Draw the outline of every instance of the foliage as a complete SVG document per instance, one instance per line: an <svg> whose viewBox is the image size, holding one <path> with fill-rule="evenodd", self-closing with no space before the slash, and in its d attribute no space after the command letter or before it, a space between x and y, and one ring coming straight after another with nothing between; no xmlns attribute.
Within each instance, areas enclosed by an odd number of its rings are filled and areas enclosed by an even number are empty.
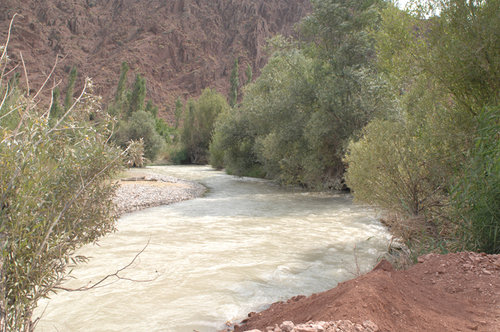
<svg viewBox="0 0 500 332"><path fill-rule="evenodd" d="M178 97L176 100L175 105L175 109L174 113L175 117L175 123L174 128L176 129L179 127L180 121L182 117L183 109L183 105L181 99Z"/></svg>
<svg viewBox="0 0 500 332"><path fill-rule="evenodd" d="M223 113L218 117L214 130L214 134L209 148L210 156L210 164L214 167L220 169L225 168L227 173L238 175L249 175L252 171L256 172L261 166L256 156L253 151L253 147L255 140L255 135L251 130L253 127L250 122L248 114L237 108L231 112Z"/></svg>
<svg viewBox="0 0 500 332"><path fill-rule="evenodd" d="M118 129L114 137L115 141L124 148L128 146L128 141L138 141L142 139L144 142L144 154L147 159L154 160L160 151L160 150L164 148L165 140L156 132L156 123L151 113L148 113L142 110L133 112L131 116L125 121L122 120L119 124Z"/></svg>
<svg viewBox="0 0 500 332"><path fill-rule="evenodd" d="M68 267L85 259L73 255L76 249L85 244L93 242L114 229L115 216L112 201L114 187L108 179L121 167L121 152L108 144L110 118L98 108L98 99L92 96L91 82L86 80L86 91L76 103L72 111L50 125L47 117L48 111L39 108L37 101L21 94L12 94L16 97L0 105L0 242L1 246L0 327L1 331L31 331L34 326L32 316L38 300L49 295L70 272ZM0 85L1 96L11 93L4 85ZM98 114L93 121L89 121L90 114ZM6 62L0 61L0 68Z"/></svg>
<svg viewBox="0 0 500 332"><path fill-rule="evenodd" d="M343 187L342 179L344 167L342 159L348 139L359 132L364 125L384 108L384 95L380 93L385 87L373 66L374 44L370 31L377 28L378 20L377 10L381 3L377 1L328 0L324 1L313 1L314 12L302 23L304 40L299 43L278 37L270 41L275 51L259 78L246 87L242 103L234 112L219 121L211 150L216 167L222 167L221 160L228 170L237 174L245 174L258 172L283 183L307 186L339 189Z"/></svg>
<svg viewBox="0 0 500 332"><path fill-rule="evenodd" d="M54 119L58 119L63 115L64 111L64 109L59 105L60 91L58 87L55 87L52 91L52 102L49 113L49 118L53 120Z"/></svg>
<svg viewBox="0 0 500 332"><path fill-rule="evenodd" d="M129 70L129 66L127 62L122 62L121 66L120 75L115 95L115 103L119 103L123 101L125 98L127 79L127 75Z"/></svg>
<svg viewBox="0 0 500 332"><path fill-rule="evenodd" d="M208 162L208 151L214 128L216 119L218 115L223 113L228 112L229 106L224 97L215 91L207 88L202 93L202 94L196 101L192 100L189 101L185 112L181 134L181 141L190 162L196 164L202 164Z"/></svg>
<svg viewBox="0 0 500 332"><path fill-rule="evenodd" d="M131 90L127 90L127 74L129 70L128 63L122 63L120 76L114 102L108 108L108 114L115 116L120 120L115 133L112 137L114 141L124 149L128 146L130 141L142 141L144 145L144 156L149 160L154 161L157 157L160 151L165 148L165 143L170 140L171 129L166 122L158 118L158 107L149 100L145 104L146 96L146 82L145 78L138 74L135 79L134 83Z"/></svg>
<svg viewBox="0 0 500 332"><path fill-rule="evenodd" d="M161 118L156 118L155 121L155 129L158 134L168 143L172 141L171 137L175 137L177 131L173 128L168 125L166 121Z"/></svg>
<svg viewBox="0 0 500 332"><path fill-rule="evenodd" d="M230 77L230 82L229 101L229 105L233 108L236 104L238 99L239 83L239 65L237 57L234 61L234 62Z"/></svg>
<svg viewBox="0 0 500 332"><path fill-rule="evenodd" d="M144 110L152 115L155 119L158 118L158 107L154 105L152 101L150 100L147 101L147 102Z"/></svg>
<svg viewBox="0 0 500 332"><path fill-rule="evenodd" d="M374 120L364 130L362 139L349 145L349 151L345 160L349 165L346 179L348 186L354 190L357 199L391 210L412 216L417 216L430 213L432 208L441 204L443 198L439 185L443 179L437 179L430 159L428 148L414 132L408 130L402 122L382 120Z"/></svg>
<svg viewBox="0 0 500 332"><path fill-rule="evenodd" d="M246 77L246 83L247 85L251 83L252 81L253 75L252 66L249 64L248 63L245 71Z"/></svg>
<svg viewBox="0 0 500 332"><path fill-rule="evenodd" d="M454 188L453 193L453 202L460 219L464 222L458 225L458 234L461 240L458 249L479 251L500 254L500 107L496 106L485 111L478 119L478 128L474 146L471 151L471 156L464 167L465 171Z"/></svg>
<svg viewBox="0 0 500 332"><path fill-rule="evenodd" d="M72 106L73 102L73 98L74 88L77 76L77 71L76 67L72 67L70 72L68 84L66 90L65 98L64 103L64 109L67 110Z"/></svg>
<svg viewBox="0 0 500 332"><path fill-rule="evenodd" d="M394 101L394 107L379 115L380 119L368 125L361 140L351 143L346 160L349 164L347 180L356 198L400 213L399 227L413 228L418 222L421 227L419 245L431 250L433 246L446 250L459 249L498 251L498 211L490 207L498 205L498 192L494 189L497 184L498 158L494 151L498 140L498 118L492 115L498 113L499 52L499 38L495 31L499 26L498 1L470 2L454 0L441 2L441 16L422 20L426 13L420 9L414 16L389 5L383 12L381 28L377 35L378 64L390 86L391 97Z"/></svg>
<svg viewBox="0 0 500 332"><path fill-rule="evenodd" d="M132 140L128 142L128 147L125 161L128 167L137 167L141 168L144 167L145 161L144 155L145 153L144 142L143 138L136 141Z"/></svg>
<svg viewBox="0 0 500 332"><path fill-rule="evenodd" d="M453 97L457 104L474 115L481 113L487 105L498 105L500 101L500 58L499 54L500 44L500 36L498 32L500 28L500 0L475 1L457 0L449 0L442 3L440 17L431 21L427 38L428 42L420 44L422 50L418 57L419 67L432 74Z"/></svg>
<svg viewBox="0 0 500 332"><path fill-rule="evenodd" d="M132 90L128 97L128 111L125 117L129 117L136 112L143 111L145 106L144 106L146 95L146 79L139 74L137 74Z"/></svg>

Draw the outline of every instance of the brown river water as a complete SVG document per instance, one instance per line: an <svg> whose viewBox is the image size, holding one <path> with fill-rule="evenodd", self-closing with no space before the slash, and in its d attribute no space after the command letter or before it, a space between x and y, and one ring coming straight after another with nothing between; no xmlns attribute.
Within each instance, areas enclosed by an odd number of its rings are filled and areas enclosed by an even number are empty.
<svg viewBox="0 0 500 332"><path fill-rule="evenodd" d="M209 188L205 197L166 206L152 208L125 215L118 220L118 231L103 238L98 244L84 247L77 253L91 257L88 263L77 266L74 271L75 280L70 280L65 286L76 287L96 281L128 264L149 241L149 245L133 264L119 275L135 281L119 280L102 287L83 292L61 292L41 302L35 316L44 313L35 331L216 331L228 321L237 322L244 318L248 312L261 310L270 304L300 294L308 295L332 288L338 283L354 277L359 269L363 272L369 270L386 250L391 236L377 219L375 211L369 207L353 204L351 196L341 193L327 193L309 192L297 189L285 189L265 180L233 177L204 166L154 166L155 172L199 182Z"/></svg>

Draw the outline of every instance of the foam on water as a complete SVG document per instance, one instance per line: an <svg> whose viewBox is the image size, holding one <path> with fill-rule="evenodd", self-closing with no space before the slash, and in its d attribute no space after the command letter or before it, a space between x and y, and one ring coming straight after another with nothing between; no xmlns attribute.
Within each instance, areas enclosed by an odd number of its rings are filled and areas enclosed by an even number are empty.
<svg viewBox="0 0 500 332"><path fill-rule="evenodd" d="M149 282L136 282L121 280L105 287L85 292L60 293L41 303L37 314L46 309L37 331L194 331L214 331L228 321L242 320L248 312L262 309L271 303L300 294L307 295L334 287L337 283L353 277L357 272L355 254L361 271L369 270L387 247L389 235L385 228L379 223L371 209L353 204L349 195L339 194L311 193L298 190L286 190L266 181L229 176L206 167L196 166L178 167L156 167L155 171L182 178L199 181L210 189L205 197L172 205L144 210L123 216L118 223L118 232L109 235L100 241L99 245L82 248L79 253L93 257L89 263L76 267L74 274L78 280L71 280L66 286L73 287L96 281L124 266L149 242L148 246L133 265L120 275L138 281L155 279Z"/></svg>

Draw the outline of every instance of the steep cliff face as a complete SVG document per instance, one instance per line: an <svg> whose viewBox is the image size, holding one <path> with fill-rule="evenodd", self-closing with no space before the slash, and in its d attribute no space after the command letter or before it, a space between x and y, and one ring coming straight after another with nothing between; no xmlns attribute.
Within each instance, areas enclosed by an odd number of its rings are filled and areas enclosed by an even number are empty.
<svg viewBox="0 0 500 332"><path fill-rule="evenodd" d="M9 21L15 13L21 14L16 18L9 49L12 65L19 64L21 51L25 61L30 81L34 87L40 84L53 65L56 57L61 57L56 72L55 79L66 79L71 66L76 65L81 73L93 78L99 93L106 97L111 96L118 79L121 61L127 61L133 71L141 73L148 79L148 96L161 106L163 116L168 117L165 111L166 106L172 106L176 97L196 96L206 87L212 87L225 94L229 86L229 77L234 59L240 57L240 78L244 82L247 64L251 65L255 77L266 62L267 58L263 50L268 38L279 33L286 35L293 33L295 24L311 10L309 0L44 0L1 0L0 5L0 37L5 40Z"/></svg>

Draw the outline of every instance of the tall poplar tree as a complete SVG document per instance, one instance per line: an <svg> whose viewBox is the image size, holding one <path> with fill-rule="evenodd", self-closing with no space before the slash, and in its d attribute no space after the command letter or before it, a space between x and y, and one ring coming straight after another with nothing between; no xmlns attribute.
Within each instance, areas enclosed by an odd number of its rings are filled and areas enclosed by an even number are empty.
<svg viewBox="0 0 500 332"><path fill-rule="evenodd" d="M129 103L128 116L131 116L135 112L144 110L144 106L146 95L146 82L145 78L141 75L137 73L133 88L133 89L130 95Z"/></svg>
<svg viewBox="0 0 500 332"><path fill-rule="evenodd" d="M239 81L239 66L238 59L237 57L234 61L233 70L232 68L230 79L230 80L229 103L232 108L236 105L238 97Z"/></svg>
<svg viewBox="0 0 500 332"><path fill-rule="evenodd" d="M76 67L72 67L71 72L70 70L69 80L66 91L64 105L64 109L67 110L72 106L73 102L73 98L74 88L78 72L77 71Z"/></svg>

